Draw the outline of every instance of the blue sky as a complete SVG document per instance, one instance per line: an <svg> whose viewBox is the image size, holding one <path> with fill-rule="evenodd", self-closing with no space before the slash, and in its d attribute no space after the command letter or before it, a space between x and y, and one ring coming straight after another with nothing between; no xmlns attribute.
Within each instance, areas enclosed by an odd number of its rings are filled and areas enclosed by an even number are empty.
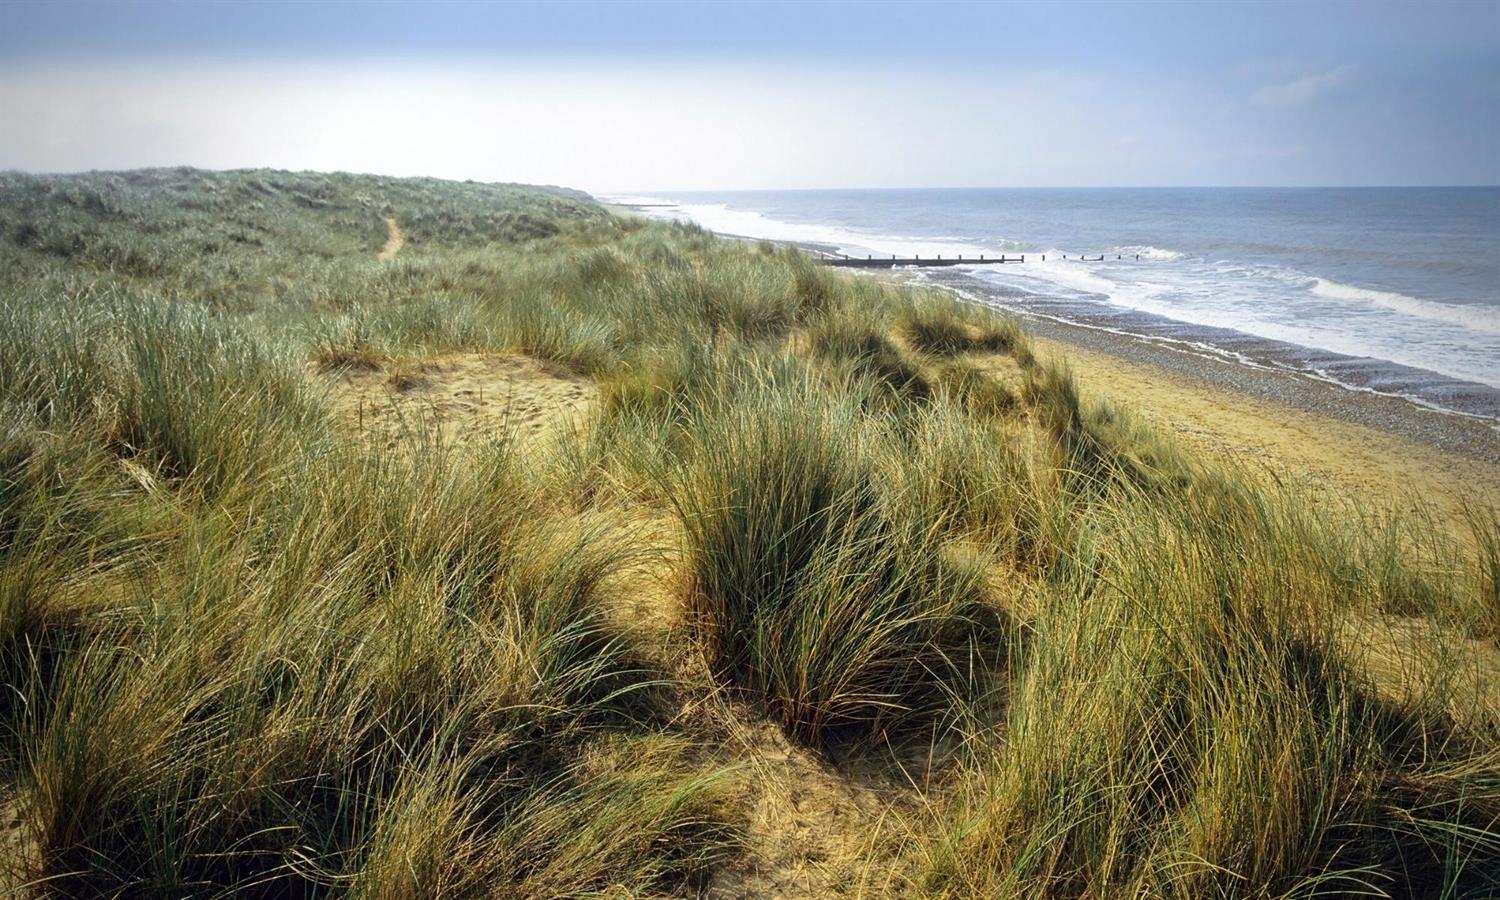
<svg viewBox="0 0 1500 900"><path fill-rule="evenodd" d="M1500 183L1500 3L857 3L244 4L0 3L0 166L47 171L177 164L342 169L569 184L597 191L852 186Z"/></svg>

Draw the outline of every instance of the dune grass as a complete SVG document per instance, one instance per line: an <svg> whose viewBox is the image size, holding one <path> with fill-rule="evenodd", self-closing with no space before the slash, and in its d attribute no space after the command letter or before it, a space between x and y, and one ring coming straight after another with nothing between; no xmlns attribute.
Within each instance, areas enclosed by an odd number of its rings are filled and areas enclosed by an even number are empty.
<svg viewBox="0 0 1500 900"><path fill-rule="evenodd" d="M1008 744L1002 751L978 745L954 818L931 863L928 886L959 894L1207 896L1377 891L1442 896L1476 896L1493 889L1497 875L1496 721L1493 708L1450 708L1445 692L1462 672L1440 665L1383 690L1364 674L1362 638L1345 613L1392 600L1385 593L1426 590L1423 573L1407 572L1413 583L1390 585L1373 561L1339 570L1331 535L1310 531L1288 498L1214 496L1114 500L1083 549L1088 557L1065 567L1039 599L1036 627L1005 723Z"/></svg>
<svg viewBox="0 0 1500 900"><path fill-rule="evenodd" d="M892 736L913 720L931 724L964 705L975 667L990 664L1002 648L996 610L982 602L979 567L962 565L944 555L940 532L914 503L899 469L890 468L892 438L869 426L856 403L825 400L827 388L793 366L785 379L752 381L701 410L687 426L694 459L671 490L687 534L688 614L718 677L767 701L774 717L813 744L846 743L862 735Z"/></svg>
<svg viewBox="0 0 1500 900"><path fill-rule="evenodd" d="M1486 896L1500 890L1500 520L1479 507L1461 524L1311 502L1296 487L1198 461L1031 350L1017 323L944 296L831 273L788 248L723 241L690 227L615 219L581 195L556 190L338 175L164 171L0 180L0 749L6 806L19 812L7 885L53 896L658 896L734 890L734 873L759 866L748 752L714 716L764 717L820 759L884 773L897 840L853 838L860 886L905 896ZM583 423L541 446L502 428L460 443L416 420L387 448L342 427L329 398L341 370L380 370L393 391L424 357L457 352L526 355L594 381L600 398ZM633 620L645 564L669 567L666 629ZM395 260L376 260L391 215L410 239ZM678 536L663 547L643 520Z"/></svg>

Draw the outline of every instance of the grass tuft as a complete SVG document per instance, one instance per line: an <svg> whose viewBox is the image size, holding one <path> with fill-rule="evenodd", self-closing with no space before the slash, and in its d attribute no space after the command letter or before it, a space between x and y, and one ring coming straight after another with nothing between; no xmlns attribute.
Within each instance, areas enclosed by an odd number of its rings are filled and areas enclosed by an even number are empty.
<svg viewBox="0 0 1500 900"><path fill-rule="evenodd" d="M934 724L964 691L964 674L975 660L998 653L997 617L982 601L978 571L945 557L939 538L880 469L884 436L861 426L856 408L820 402L815 386L775 389L753 384L691 424L697 459L676 493L688 541L689 615L717 676L757 698L792 732L819 746L877 737Z"/></svg>

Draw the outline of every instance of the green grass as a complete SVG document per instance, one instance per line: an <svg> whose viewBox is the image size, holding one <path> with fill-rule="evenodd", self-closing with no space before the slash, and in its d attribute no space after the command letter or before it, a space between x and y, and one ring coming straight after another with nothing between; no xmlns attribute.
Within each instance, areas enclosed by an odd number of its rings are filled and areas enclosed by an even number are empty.
<svg viewBox="0 0 1500 900"><path fill-rule="evenodd" d="M996 611L982 602L979 570L945 558L940 536L902 483L902 473L890 468L892 438L864 422L859 404L824 400L825 386L788 364L786 378L725 384L727 396L711 398L688 425L694 458L671 490L686 528L690 589L687 613L718 677L766 701L772 716L805 740L821 746L898 733L918 721L930 725L964 702L974 666L991 662L1001 649Z"/></svg>
<svg viewBox="0 0 1500 900"><path fill-rule="evenodd" d="M1497 873L1496 817L1500 815L1494 722L1471 708L1454 717L1443 694L1452 671L1410 677L1398 702L1359 675L1360 635L1340 613L1383 591L1374 564L1333 573L1318 556L1329 536L1308 533L1283 497L1210 498L1133 499L1111 510L1089 543L1087 565L1073 565L1046 594L1007 721L1008 747L979 749L958 803L957 823L938 843L928 886L959 894L1099 893L1183 897L1376 890L1465 897L1492 890Z"/></svg>
<svg viewBox="0 0 1500 900"><path fill-rule="evenodd" d="M933 298L912 305L901 314L900 327L915 348L939 355L951 355L976 351L1003 353L1022 347L1025 341L1016 322L986 314L981 308L955 304L945 298Z"/></svg>
<svg viewBox="0 0 1500 900"><path fill-rule="evenodd" d="M1488 694L1500 669L1500 520L1477 506L1462 524L1307 498L1298 488L1197 460L1055 364L1036 359L1019 324L944 296L839 275L786 248L719 240L696 228L613 218L583 195L551 189L308 173L162 171L0 179L0 794L22 820L5 838L7 884L54 896L687 896L761 865L765 769L724 717L770 720L847 785L883 784L880 840L837 818L795 828L843 829L862 883L919 896L1486 896L1500 890L1500 718ZM502 428L457 445L417 415L392 447L361 439L332 408L337 373L376 370L398 391L427 357L520 352L592 381L600 398L577 428L541 444ZM377 261L391 215L409 240L395 260ZM665 568L664 598L641 586L641 568Z"/></svg>

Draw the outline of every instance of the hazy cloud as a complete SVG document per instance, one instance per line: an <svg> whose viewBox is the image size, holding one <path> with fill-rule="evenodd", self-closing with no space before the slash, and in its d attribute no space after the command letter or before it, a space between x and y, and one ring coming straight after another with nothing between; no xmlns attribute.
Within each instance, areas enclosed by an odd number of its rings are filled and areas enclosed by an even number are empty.
<svg viewBox="0 0 1500 900"><path fill-rule="evenodd" d="M1355 77L1359 67L1352 65L1344 65L1327 71L1306 76L1289 81L1265 86L1254 92L1251 99L1258 106L1287 108L1308 105L1347 86Z"/></svg>
<svg viewBox="0 0 1500 900"><path fill-rule="evenodd" d="M0 64L0 168L52 171L185 164L216 168L265 166L563 184L596 191L867 186L1423 183L1494 183L1497 179L1494 118L1457 115L1485 85L1458 86L1448 106L1421 105L1394 131L1357 109L1342 112L1314 140L1282 115L1249 121L1209 85L1116 72L1106 76L1047 67L1025 72L972 69L908 71L879 66L716 63L455 62L276 60ZM1350 67L1291 82L1271 98L1285 102L1346 86ZM1367 136L1377 126L1391 137L1377 142ZM838 86L838 99L810 86Z"/></svg>
<svg viewBox="0 0 1500 900"><path fill-rule="evenodd" d="M1163 112L1199 106L1147 81L1111 95L1100 80L1050 70L1004 76L993 72L903 73L878 68L703 64L643 65L428 63L364 60L339 63L215 62L0 66L0 166L49 171L183 164L213 167L268 166L554 183L599 190L848 186L1151 183L1164 165L1183 178L1185 157L1205 140ZM1127 153L1117 141L1143 130L1162 153ZM809 85L858 85L835 103ZM1224 180L1225 174L1199 173L1194 180Z"/></svg>

